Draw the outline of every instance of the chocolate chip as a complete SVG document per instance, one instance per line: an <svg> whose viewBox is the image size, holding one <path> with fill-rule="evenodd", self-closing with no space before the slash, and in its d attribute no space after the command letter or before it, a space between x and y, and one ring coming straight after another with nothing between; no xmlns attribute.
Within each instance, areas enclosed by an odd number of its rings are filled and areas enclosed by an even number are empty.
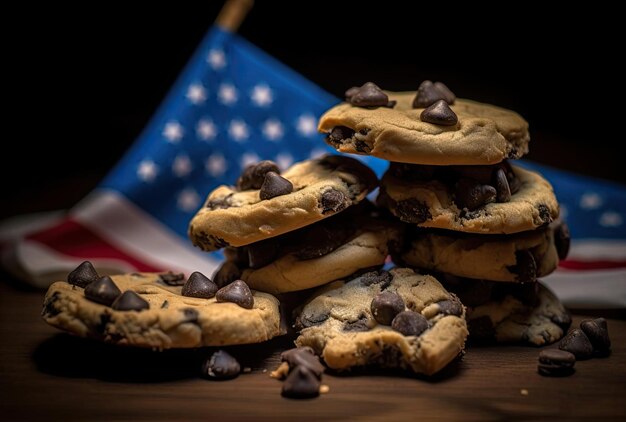
<svg viewBox="0 0 626 422"><path fill-rule="evenodd" d="M265 266L272 262L278 253L279 247L279 243L274 238L254 243L246 247L248 255L248 266L251 268L257 269Z"/></svg>
<svg viewBox="0 0 626 422"><path fill-rule="evenodd" d="M455 94L444 84L440 82L435 82L434 84L429 80L425 80L419 86L413 102L413 108L425 108L433 104L438 101L442 100L451 105L453 104L456 99Z"/></svg>
<svg viewBox="0 0 626 422"><path fill-rule="evenodd" d="M562 222L554 229L554 241L558 256L560 260L564 260L567 256L569 252L570 246L570 233L569 228L567 224Z"/></svg>
<svg viewBox="0 0 626 422"><path fill-rule="evenodd" d="M94 302L109 306L121 295L121 291L109 276L104 276L86 286L84 292L86 298Z"/></svg>
<svg viewBox="0 0 626 422"><path fill-rule="evenodd" d="M608 328L606 320L603 318L597 318L595 319L591 319L583 320L580 325L581 330L586 334L594 349L594 355L599 356L609 356L611 348L611 343L608 332Z"/></svg>
<svg viewBox="0 0 626 422"><path fill-rule="evenodd" d="M196 309L192 308L184 308L180 310L183 312L184 319L183 322L197 322L199 317L199 313Z"/></svg>
<svg viewBox="0 0 626 422"><path fill-rule="evenodd" d="M215 296L218 303L219 302L232 302L246 309L252 309L254 304L254 299L248 286L243 280L237 280L232 283L225 286L218 290Z"/></svg>
<svg viewBox="0 0 626 422"><path fill-rule="evenodd" d="M168 300L164 300L160 308L163 309L167 309L169 307L169 303Z"/></svg>
<svg viewBox="0 0 626 422"><path fill-rule="evenodd" d="M389 99L387 95L375 84L371 82L368 82L355 90L350 90L351 95L349 100L352 105L362 107L374 107L387 106Z"/></svg>
<svg viewBox="0 0 626 422"><path fill-rule="evenodd" d="M439 309L439 313L444 315L448 315L461 316L463 312L463 307L458 300L445 300L437 303Z"/></svg>
<svg viewBox="0 0 626 422"><path fill-rule="evenodd" d="M371 330L370 324L370 320L364 315L360 315L358 320L354 321L349 321L345 322L343 327L343 331L352 332L363 332Z"/></svg>
<svg viewBox="0 0 626 422"><path fill-rule="evenodd" d="M90 261L84 261L75 269L68 274L67 280L69 284L84 288L89 284L99 279L99 275L93 266Z"/></svg>
<svg viewBox="0 0 626 422"><path fill-rule="evenodd" d="M360 279L360 283L364 286L369 286L373 284L381 284L380 290L383 290L388 287L391 283L393 278L392 274L387 271L373 271L365 273L358 277Z"/></svg>
<svg viewBox="0 0 626 422"><path fill-rule="evenodd" d="M241 272L239 268L232 262L226 260L219 269L214 276L214 283L220 288L226 285L231 283L236 280L241 276Z"/></svg>
<svg viewBox="0 0 626 422"><path fill-rule="evenodd" d="M397 294L389 291L385 291L377 294L373 299L370 306L371 311L374 318L379 324L386 325L390 325L397 314L405 310L405 305L403 299Z"/></svg>
<svg viewBox="0 0 626 422"><path fill-rule="evenodd" d="M466 178L460 178L456 185L454 195L455 196L454 200L459 208L466 208L471 211L483 206L496 200L497 193L495 188L489 185L480 184L480 183L472 179Z"/></svg>
<svg viewBox="0 0 626 422"><path fill-rule="evenodd" d="M330 316L327 310L326 312L319 314L312 313L310 314L304 314L304 312L297 317L295 325L298 330L309 327L319 325L326 321Z"/></svg>
<svg viewBox="0 0 626 422"><path fill-rule="evenodd" d="M302 242L294 253L295 256L302 260L318 258L327 254L335 250L344 244L347 240L355 231L351 229L342 227L332 227L318 226L313 229L307 231L301 240Z"/></svg>
<svg viewBox="0 0 626 422"><path fill-rule="evenodd" d="M289 373L282 386L282 395L291 398L311 398L319 395L320 381L306 366L298 366Z"/></svg>
<svg viewBox="0 0 626 422"><path fill-rule="evenodd" d="M448 105L444 100L439 100L422 111L419 118L424 122L444 126L452 126L458 124L458 118L456 114Z"/></svg>
<svg viewBox="0 0 626 422"><path fill-rule="evenodd" d="M202 366L202 376L208 379L221 380L231 379L237 377L241 370L239 362L232 356L223 350L219 350L211 355L209 359L205 360Z"/></svg>
<svg viewBox="0 0 626 422"><path fill-rule="evenodd" d="M326 141L333 145L337 145L343 143L343 140L352 138L356 132L348 127L342 126L335 126L332 130L327 137Z"/></svg>
<svg viewBox="0 0 626 422"><path fill-rule="evenodd" d="M315 354L312 348L308 347L298 347L287 350L281 353L281 361L286 361L289 365L291 371L298 366L302 366L305 367L315 375L320 380L325 367L320 362L319 358Z"/></svg>
<svg viewBox="0 0 626 422"><path fill-rule="evenodd" d="M172 286L180 286L184 285L185 281L185 278L183 273L174 273L170 271L171 272L163 273L159 274L159 279L166 284Z"/></svg>
<svg viewBox="0 0 626 422"><path fill-rule="evenodd" d="M523 283L528 282L534 283L537 279L537 264L534 256L530 250L519 250L515 252L516 260L516 265L508 267L509 271L517 275L516 280Z"/></svg>
<svg viewBox="0 0 626 422"><path fill-rule="evenodd" d="M586 334L581 329L575 328L568 333L559 343L559 349L573 353L576 357L577 360L582 360L591 358L593 354L593 347Z"/></svg>
<svg viewBox="0 0 626 422"><path fill-rule="evenodd" d="M217 285L202 273L196 271L191 274L182 288L181 292L182 296L208 299L214 297L218 289Z"/></svg>
<svg viewBox="0 0 626 422"><path fill-rule="evenodd" d="M343 192L332 188L322 193L321 200L322 214L333 213L338 212L346 208L347 204L346 205L347 199Z"/></svg>
<svg viewBox="0 0 626 422"><path fill-rule="evenodd" d="M251 165L245 168L237 182L237 186L239 190L260 189L264 182L265 176L268 172L273 172L280 175L280 170L275 162L265 160L255 164Z"/></svg>
<svg viewBox="0 0 626 422"><path fill-rule="evenodd" d="M391 324L392 329L406 336L418 336L428 328L428 321L424 316L416 312L410 311L403 311L396 315Z"/></svg>
<svg viewBox="0 0 626 422"><path fill-rule="evenodd" d="M124 292L112 303L111 308L115 310L122 311L140 311L145 310L150 308L149 303L135 292L130 290Z"/></svg>
<svg viewBox="0 0 626 422"><path fill-rule="evenodd" d="M467 324L468 326L468 330L473 338L479 340L491 340L495 339L496 335L495 328L492 321L488 316L482 316L475 319L468 320Z"/></svg>
<svg viewBox="0 0 626 422"><path fill-rule="evenodd" d="M57 291L50 296L45 299L44 303L44 307L42 311L42 316L49 318L54 317L62 312L56 307L56 303L60 295L61 294Z"/></svg>
<svg viewBox="0 0 626 422"><path fill-rule="evenodd" d="M271 171L267 173L266 172L264 181L260 189L260 200L267 200L276 197L288 194L293 192L293 184L288 180L284 178L278 174Z"/></svg>
<svg viewBox="0 0 626 422"><path fill-rule="evenodd" d="M455 102L456 98L455 94L444 84L441 82L434 82L434 87L443 95L443 99L449 104L451 105Z"/></svg>
<svg viewBox="0 0 626 422"><path fill-rule="evenodd" d="M494 173L494 185L497 193L496 198L496 202L501 203L505 202L509 202L511 198L511 192L505 171L501 168L498 168Z"/></svg>
<svg viewBox="0 0 626 422"><path fill-rule="evenodd" d="M420 224L432 218L429 208L426 203L414 198L407 199L397 202L395 207L398 218L404 222L409 223Z"/></svg>
<svg viewBox="0 0 626 422"><path fill-rule="evenodd" d="M352 97L357 93L360 91L360 87L358 87L354 86L345 91L345 95L346 101L348 101L349 102L351 98Z"/></svg>
<svg viewBox="0 0 626 422"><path fill-rule="evenodd" d="M549 208L544 204L539 204L537 208L539 213L539 217L541 221L542 224L548 224L552 222L552 217Z"/></svg>
<svg viewBox="0 0 626 422"><path fill-rule="evenodd" d="M577 358L571 353L563 350L555 349L547 349L541 351L539 354L538 373L545 376L566 376L571 375L574 371L574 366Z"/></svg>

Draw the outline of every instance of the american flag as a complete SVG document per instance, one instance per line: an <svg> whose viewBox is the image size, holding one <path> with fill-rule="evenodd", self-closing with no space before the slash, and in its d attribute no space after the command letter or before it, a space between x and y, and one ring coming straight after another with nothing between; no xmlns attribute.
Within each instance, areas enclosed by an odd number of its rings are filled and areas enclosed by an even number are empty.
<svg viewBox="0 0 626 422"><path fill-rule="evenodd" d="M98 188L66 214L6 223L0 229L3 265L22 278L42 287L63 277L85 259L91 260L101 273L168 270L212 274L222 258L219 253L207 254L193 248L186 235L188 223L211 190L221 184L232 184L246 165L262 159L274 160L283 169L295 162L331 151L316 130L318 117L339 100L235 34L214 27L210 30L157 112L140 137ZM526 163L527 167L538 169L553 183L574 237L571 257L546 281L566 303L597 306L626 306L626 188ZM388 163L373 158L359 156L381 176Z"/></svg>

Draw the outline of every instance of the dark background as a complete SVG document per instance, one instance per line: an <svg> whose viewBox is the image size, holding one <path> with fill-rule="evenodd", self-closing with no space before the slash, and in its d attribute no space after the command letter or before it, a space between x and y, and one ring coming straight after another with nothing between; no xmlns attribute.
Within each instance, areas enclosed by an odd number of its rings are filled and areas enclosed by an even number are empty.
<svg viewBox="0 0 626 422"><path fill-rule="evenodd" d="M444 81L458 96L489 102L518 111L530 122L532 142L528 158L556 167L626 183L622 154L624 110L621 104L624 69L618 62L624 51L619 39L622 25L611 10L567 8L553 12L509 2L504 10L481 9L476 3L464 9L441 1L437 5L386 1L371 7L364 2L295 1L280 3L260 0L256 4L239 30L239 34L339 97L346 88L370 80L389 90L415 90L423 78ZM70 207L95 186L138 135L219 12L221 0L195 4L168 3L130 6L120 3L92 3L88 6L50 5L25 5L12 16L19 24L4 43L12 60L7 61L15 74L5 80L7 91L15 91L12 110L3 120L18 133L4 138L17 155L5 154L0 176L3 183L2 217L24 212Z"/></svg>

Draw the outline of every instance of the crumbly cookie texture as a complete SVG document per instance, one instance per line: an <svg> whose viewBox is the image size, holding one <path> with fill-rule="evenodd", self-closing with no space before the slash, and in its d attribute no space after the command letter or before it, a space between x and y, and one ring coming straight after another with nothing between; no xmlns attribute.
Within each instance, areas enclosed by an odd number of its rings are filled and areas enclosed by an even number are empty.
<svg viewBox="0 0 626 422"><path fill-rule="evenodd" d="M547 225L559 217L559 206L551 185L537 173L511 166L520 184L519 190L511 195L510 202L496 203L489 203L477 209L470 211L464 208L459 208L454 201L453 195L444 183L435 180L425 182L401 180L388 172L383 176L380 193L377 200L378 204L387 208L402 221L415 224L421 227L439 228L463 232L489 234L508 234L531 230Z"/></svg>
<svg viewBox="0 0 626 422"><path fill-rule="evenodd" d="M458 122L451 126L437 125L420 120L420 115L425 108L411 108L416 92L387 92L390 101L398 101L393 108L382 107L370 108L353 106L348 103L343 103L332 108L321 117L318 128L320 132L329 134L336 128L346 128L342 136L329 136L326 141L338 151L348 153L370 155L396 162L439 165L482 164L495 164L507 158L519 158L528 152L529 134L527 123L518 113L491 105L458 98L450 107L458 117Z"/></svg>
<svg viewBox="0 0 626 422"><path fill-rule="evenodd" d="M292 193L261 200L259 189L239 190L233 186L220 186L210 193L204 205L191 220L189 227L189 235L193 244L206 251L210 251L229 246L241 246L279 235L305 226L333 215L363 200L369 192L375 188L378 182L373 171L357 160L347 157L333 155L297 163L281 175L293 185Z"/></svg>
<svg viewBox="0 0 626 422"><path fill-rule="evenodd" d="M252 309L246 309L234 303L217 303L215 298L205 299L181 296L181 286L169 286L163 282L157 273L134 273L110 276L122 292L132 290L149 303L150 309L139 311L119 311L85 298L84 289L61 281L52 284L46 294L42 316L48 324L81 337L89 337L109 343L158 349L185 348L242 344L262 342L284 333L281 324L278 299L268 294L253 291L254 305Z"/></svg>
<svg viewBox="0 0 626 422"><path fill-rule="evenodd" d="M387 273L367 273L347 282L339 281L323 287L312 300L305 304L297 318L296 326L301 332L295 343L299 346L310 346L321 356L330 368L344 370L359 366L397 367L428 375L438 372L462 352L467 334L463 307L455 296L447 292L434 277L418 274L407 268L396 268ZM397 293L403 300L407 309L420 314L428 320L428 328L417 336L406 336L388 326L377 323L371 311L372 300L382 291ZM445 311L454 303L457 315Z"/></svg>
<svg viewBox="0 0 626 422"><path fill-rule="evenodd" d="M467 306L467 320L471 337L480 340L489 340L501 343L528 343L539 346L553 343L563 337L571 323L570 315L554 294L539 281L534 299L531 303L526 303L512 295L507 295L502 298L493 299L483 304L473 307Z"/></svg>
<svg viewBox="0 0 626 422"><path fill-rule="evenodd" d="M534 282L539 277L546 276L555 270L559 261L559 249L563 248L559 236L555 237L555 232L559 231L562 223L554 222L548 227L510 235L476 235L434 230L415 230L410 236L406 249L398 258L398 264L421 269L446 273L461 277L506 282Z"/></svg>

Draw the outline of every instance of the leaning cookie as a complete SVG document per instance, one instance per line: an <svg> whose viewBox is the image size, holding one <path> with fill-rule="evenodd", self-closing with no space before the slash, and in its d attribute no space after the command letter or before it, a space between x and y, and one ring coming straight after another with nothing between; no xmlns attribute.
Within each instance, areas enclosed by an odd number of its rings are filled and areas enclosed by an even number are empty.
<svg viewBox="0 0 626 422"><path fill-rule="evenodd" d="M193 244L206 251L210 251L229 246L243 246L282 234L305 226L333 215L363 200L369 192L377 186L378 181L372 170L355 159L333 155L301 162L294 165L281 175L276 165L267 161L245 169L236 186L221 186L211 192L205 204L192 219L189 226L189 235Z"/></svg>
<svg viewBox="0 0 626 422"><path fill-rule="evenodd" d="M439 278L447 289L456 293L467 309L466 317L471 339L479 341L494 341L500 343L526 343L539 346L553 343L563 337L571 323L571 316L555 295L540 282L534 283L505 283L459 278L441 274Z"/></svg>
<svg viewBox="0 0 626 422"><path fill-rule="evenodd" d="M360 366L397 367L428 375L432 375L442 369L462 352L467 334L464 308L455 296L447 292L433 276L418 275L409 269L394 269L387 271L365 273L347 282L339 281L323 288L314 298L304 305L297 318L296 326L301 332L295 343L299 346L310 346L321 356L330 368L344 370Z"/></svg>
<svg viewBox="0 0 626 422"><path fill-rule="evenodd" d="M443 102L424 108L425 104L415 104L416 92L397 93L379 91L386 99L384 106L355 105L354 96L347 98L348 102L335 106L322 116L319 123L319 131L328 134L326 142L340 152L370 155L394 162L441 165L480 164L494 164L509 158L519 158L528 152L529 135L527 122L515 112L487 104L459 99L448 105Z"/></svg>
<svg viewBox="0 0 626 422"><path fill-rule="evenodd" d="M423 227L438 228L471 233L494 234L508 234L531 230L547 225L559 217L559 206L551 185L537 173L514 166L510 166L513 179L507 184L514 184L515 188L509 190L510 194L506 201L499 202L500 191L488 184L484 184L473 178L463 177L449 181L436 179L420 180L401 179L394 174L391 169L382 177L380 193L377 199L378 204L388 209L402 221Z"/></svg>
<svg viewBox="0 0 626 422"><path fill-rule="evenodd" d="M247 290L240 282L221 292L205 277L196 272L184 286L172 284L185 283L180 276L181 283L173 282L170 276L154 273L133 273L100 278L89 283L72 284L61 281L52 284L46 294L42 316L48 324L78 336L92 338L108 343L161 349L244 344L261 342L284 333L281 324L278 300L269 294ZM181 294L183 289L188 289L186 297Z"/></svg>
<svg viewBox="0 0 626 422"><path fill-rule="evenodd" d="M508 235L478 235L439 230L422 229L416 228L410 232L406 248L394 261L400 265L440 272L462 277L505 282L534 282L539 277L545 276L556 270L559 260L566 258L569 248L569 231L566 224L559 220L544 228Z"/></svg>
<svg viewBox="0 0 626 422"><path fill-rule="evenodd" d="M215 279L218 284L224 284L236 278L244 279L251 288L274 294L302 290L319 286L369 268L382 266L390 253L399 250L404 226L400 223L377 217L372 205L366 201L334 216L292 232L263 241L238 248L232 248L227 251L227 260L216 274Z"/></svg>

